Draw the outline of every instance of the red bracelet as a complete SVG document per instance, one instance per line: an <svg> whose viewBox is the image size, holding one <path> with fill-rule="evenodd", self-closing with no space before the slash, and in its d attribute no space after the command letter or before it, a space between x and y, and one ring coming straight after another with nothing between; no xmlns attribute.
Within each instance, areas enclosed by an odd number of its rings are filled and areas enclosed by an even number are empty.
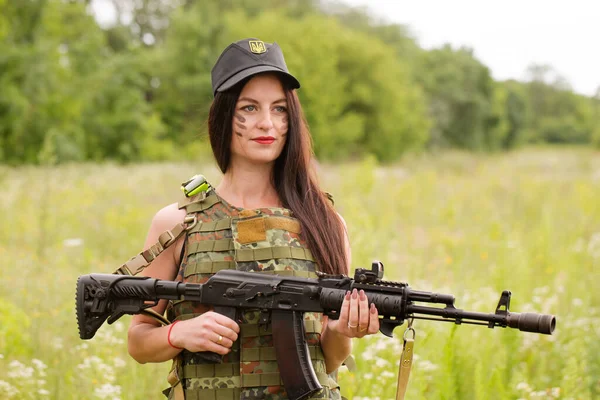
<svg viewBox="0 0 600 400"><path fill-rule="evenodd" d="M170 336L172 328L179 322L181 321L179 320L177 320L171 324L169 328L168 333L167 340L169 345L174 348L180 350L184 349L183 348L173 345L170 339Z"/></svg>

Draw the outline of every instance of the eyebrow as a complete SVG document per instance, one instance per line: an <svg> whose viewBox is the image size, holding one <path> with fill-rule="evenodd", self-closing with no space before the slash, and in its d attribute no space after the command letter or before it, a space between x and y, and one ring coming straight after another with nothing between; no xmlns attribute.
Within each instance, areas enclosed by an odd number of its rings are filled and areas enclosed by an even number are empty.
<svg viewBox="0 0 600 400"><path fill-rule="evenodd" d="M238 102L245 101L256 104L259 104L259 102L251 98L247 97L240 97L238 100ZM287 102L287 100L286 98L282 98L273 102L272 104Z"/></svg>

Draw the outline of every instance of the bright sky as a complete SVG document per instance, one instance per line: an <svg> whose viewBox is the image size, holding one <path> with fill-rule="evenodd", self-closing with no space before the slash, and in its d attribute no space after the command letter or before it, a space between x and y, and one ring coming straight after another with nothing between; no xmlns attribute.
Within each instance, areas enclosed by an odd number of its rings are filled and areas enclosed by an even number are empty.
<svg viewBox="0 0 600 400"><path fill-rule="evenodd" d="M570 83L575 91L588 95L594 95L600 86L600 1L596 0L377 0L339 0L349 5L366 7L375 16L393 22L407 25L423 48L437 47L448 42L455 46L465 45L473 48L477 58L490 68L495 80L511 79L526 80L525 71L530 64L549 64ZM93 0L92 5L99 21L106 23L116 16L109 0Z"/></svg>
<svg viewBox="0 0 600 400"><path fill-rule="evenodd" d="M341 0L346 4L354 6L366 6L372 15L393 22L407 25L422 47L426 48L437 47L448 42L455 46L465 45L473 48L477 58L491 69L494 78L502 80L512 78L524 81L527 66L533 63L550 65L569 82L575 91L592 96L600 86L600 1L596 0L385 0Z"/></svg>

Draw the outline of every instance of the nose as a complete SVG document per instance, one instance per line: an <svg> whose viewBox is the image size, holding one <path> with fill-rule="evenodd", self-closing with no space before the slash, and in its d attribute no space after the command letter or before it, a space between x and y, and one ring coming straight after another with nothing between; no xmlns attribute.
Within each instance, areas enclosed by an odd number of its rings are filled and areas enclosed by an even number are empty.
<svg viewBox="0 0 600 400"><path fill-rule="evenodd" d="M261 117L257 125L258 128L265 131L268 131L273 128L273 122L271 118L271 115L269 110L266 111L262 113L261 112Z"/></svg>

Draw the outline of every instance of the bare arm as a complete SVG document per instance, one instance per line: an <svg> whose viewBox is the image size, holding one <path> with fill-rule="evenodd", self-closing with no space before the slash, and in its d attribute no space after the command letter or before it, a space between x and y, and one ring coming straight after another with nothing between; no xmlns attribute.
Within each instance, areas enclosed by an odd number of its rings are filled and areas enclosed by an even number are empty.
<svg viewBox="0 0 600 400"><path fill-rule="evenodd" d="M325 316L323 317L324 325L321 335L321 344L325 359L327 373L331 373L342 365L342 362L350 355L352 348L351 338L356 337L360 337L378 332L379 328L379 322L377 310L372 304L370 309L367 298L362 290L358 293L355 288L353 293L348 292L343 302L339 319L337 320L331 320ZM340 216L344 226L346 257L348 261L345 270L345 274L349 275L349 267L351 264L351 251L346 226L344 219Z"/></svg>
<svg viewBox="0 0 600 400"><path fill-rule="evenodd" d="M140 363L155 362L162 362L172 359L182 350L174 347L185 348L191 351L211 351L221 354L227 354L232 344L237 338L239 328L235 322L228 318L213 312L207 312L198 317L180 322L173 326L162 326L153 318L143 315L135 315L132 319L128 332L128 349L130 356ZM171 280L175 279L180 263L179 256L183 245L184 237L180 237L178 241L164 251L143 271L142 275L165 280ZM158 211L153 220L144 246L145 250L158 241L159 235L165 231L171 229L178 223L182 222L186 214L184 210L179 210L176 204L172 204ZM160 314L164 313L167 304L167 300L161 300L153 309ZM170 340L173 346L169 344L167 337L171 328ZM223 337L218 344L219 336Z"/></svg>

